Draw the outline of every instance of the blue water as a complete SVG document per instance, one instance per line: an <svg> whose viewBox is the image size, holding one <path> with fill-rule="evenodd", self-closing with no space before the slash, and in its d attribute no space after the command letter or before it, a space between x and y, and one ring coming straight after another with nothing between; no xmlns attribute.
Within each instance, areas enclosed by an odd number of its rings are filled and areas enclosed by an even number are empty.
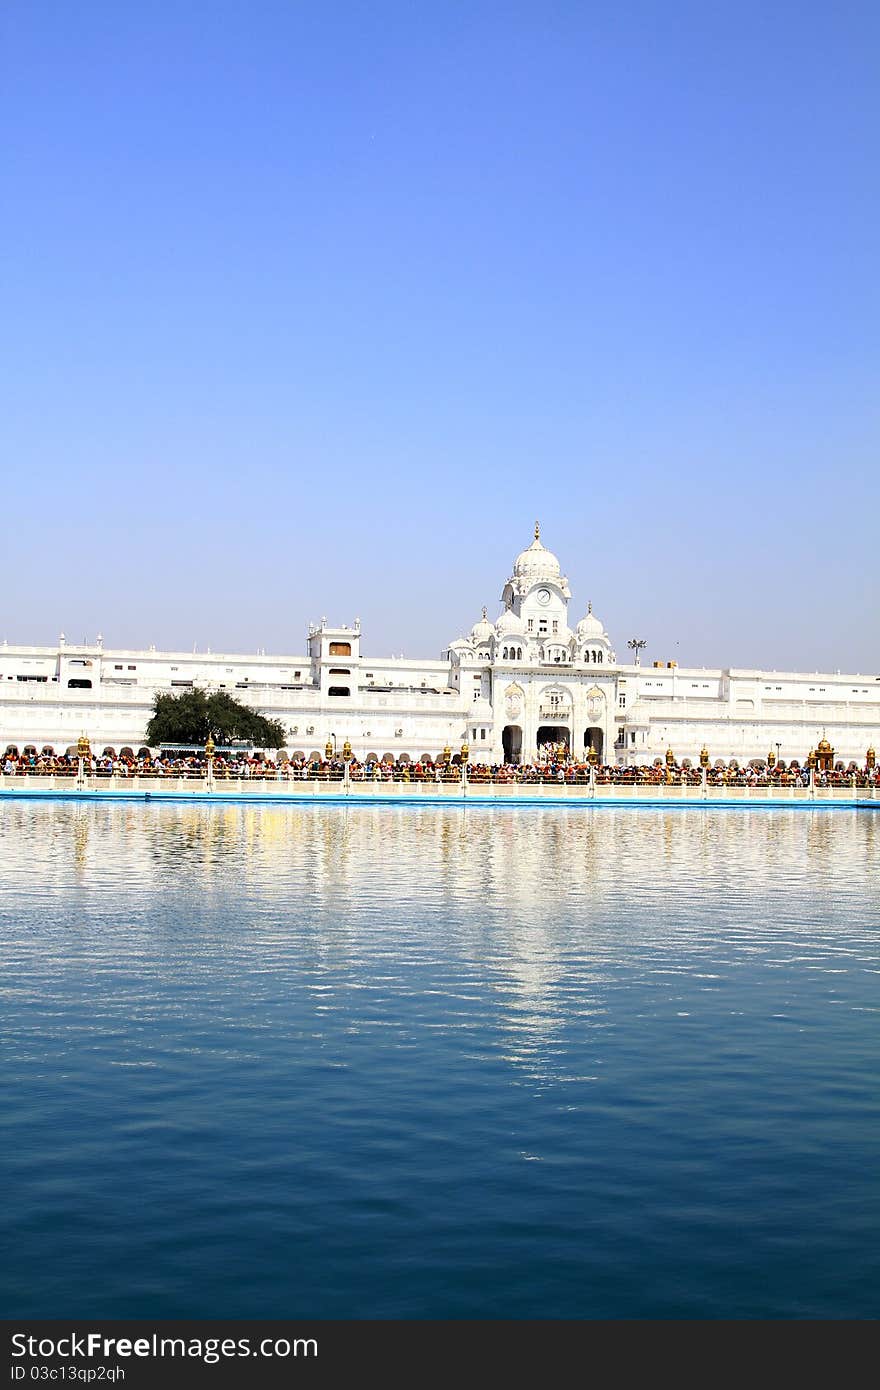
<svg viewBox="0 0 880 1390"><path fill-rule="evenodd" d="M2 954L2 1225L9 1256L0 1271L6 1317L876 1317L880 1311L880 1103L878 1097L880 816L856 811L166 806L20 803L0 807L0 950Z"/></svg>

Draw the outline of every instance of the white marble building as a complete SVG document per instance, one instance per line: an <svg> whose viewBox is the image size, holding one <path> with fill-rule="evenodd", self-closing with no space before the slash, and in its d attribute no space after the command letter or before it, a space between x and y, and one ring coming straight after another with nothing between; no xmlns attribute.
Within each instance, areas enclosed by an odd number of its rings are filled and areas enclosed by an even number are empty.
<svg viewBox="0 0 880 1390"><path fill-rule="evenodd" d="M649 763L672 747L677 758L697 759L704 745L713 759L804 758L826 732L838 761L862 763L880 733L880 675L683 668L671 663L642 666L619 662L610 638L590 605L578 622L569 618L570 589L556 556L542 544L537 525L533 542L517 556L501 596L502 610L494 622L486 613L436 661L362 655L360 624L332 628L325 620L310 627L306 655L284 656L108 650L99 636L92 645L70 646L62 634L55 648L0 646L0 747L66 750L85 731L95 750L142 747L156 692L224 689L286 727L288 751L307 754L350 741L356 756L434 756L468 742L472 762L529 761L548 743L565 743L578 758L592 745L605 763Z"/></svg>

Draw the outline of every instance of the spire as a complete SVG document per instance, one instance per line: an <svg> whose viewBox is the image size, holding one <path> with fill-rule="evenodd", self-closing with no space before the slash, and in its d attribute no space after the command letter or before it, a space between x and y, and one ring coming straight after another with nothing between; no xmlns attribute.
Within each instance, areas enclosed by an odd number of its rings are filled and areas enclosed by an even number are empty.
<svg viewBox="0 0 880 1390"><path fill-rule="evenodd" d="M487 620L487 606L483 604L482 611L482 618L484 621Z"/></svg>
<svg viewBox="0 0 880 1390"><path fill-rule="evenodd" d="M535 540L540 540L540 524L538 520L536 520L535 525L534 536Z"/></svg>
<svg viewBox="0 0 880 1390"><path fill-rule="evenodd" d="M588 602L588 615L592 615L592 603L590 599Z"/></svg>

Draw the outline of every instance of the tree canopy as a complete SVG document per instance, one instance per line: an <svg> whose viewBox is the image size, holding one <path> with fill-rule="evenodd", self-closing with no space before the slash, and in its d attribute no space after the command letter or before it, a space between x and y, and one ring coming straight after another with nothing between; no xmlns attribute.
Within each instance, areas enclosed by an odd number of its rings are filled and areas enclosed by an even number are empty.
<svg viewBox="0 0 880 1390"><path fill-rule="evenodd" d="M218 743L227 743L233 740L247 740L262 748L281 748L286 740L285 730L280 721L269 719L243 704L224 691L208 694L198 687L176 695L159 693L155 697L153 715L147 726L146 740L152 747L167 742L187 745L204 744L209 735Z"/></svg>

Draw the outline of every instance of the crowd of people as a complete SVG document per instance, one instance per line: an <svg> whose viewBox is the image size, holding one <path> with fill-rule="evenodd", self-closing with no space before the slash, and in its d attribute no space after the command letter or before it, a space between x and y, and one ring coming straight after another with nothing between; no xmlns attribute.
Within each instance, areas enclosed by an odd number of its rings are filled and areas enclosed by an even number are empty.
<svg viewBox="0 0 880 1390"><path fill-rule="evenodd" d="M549 756L535 763L500 764L468 763L465 772L469 784L523 784L655 786L668 785L702 786L704 777L708 786L765 787L809 787L810 768L799 760L781 761L772 766L754 759L747 763L717 761L706 769L686 759L679 765L657 758L652 764L627 767L605 764L593 766L567 758ZM304 780L343 781L346 775L346 762L339 758L278 757L275 761L258 754L216 755L210 760L213 780ZM206 779L210 762L205 753L182 756L154 754L144 749L96 756L90 752L83 760L83 771L90 779L119 778L151 778ZM348 779L353 782L460 782L463 774L458 754L454 759L348 759ZM3 758L2 769L4 776L77 777L80 766L76 753L19 751L10 745ZM822 787L880 786L880 769L863 763L837 761L831 769L813 771L814 785Z"/></svg>

